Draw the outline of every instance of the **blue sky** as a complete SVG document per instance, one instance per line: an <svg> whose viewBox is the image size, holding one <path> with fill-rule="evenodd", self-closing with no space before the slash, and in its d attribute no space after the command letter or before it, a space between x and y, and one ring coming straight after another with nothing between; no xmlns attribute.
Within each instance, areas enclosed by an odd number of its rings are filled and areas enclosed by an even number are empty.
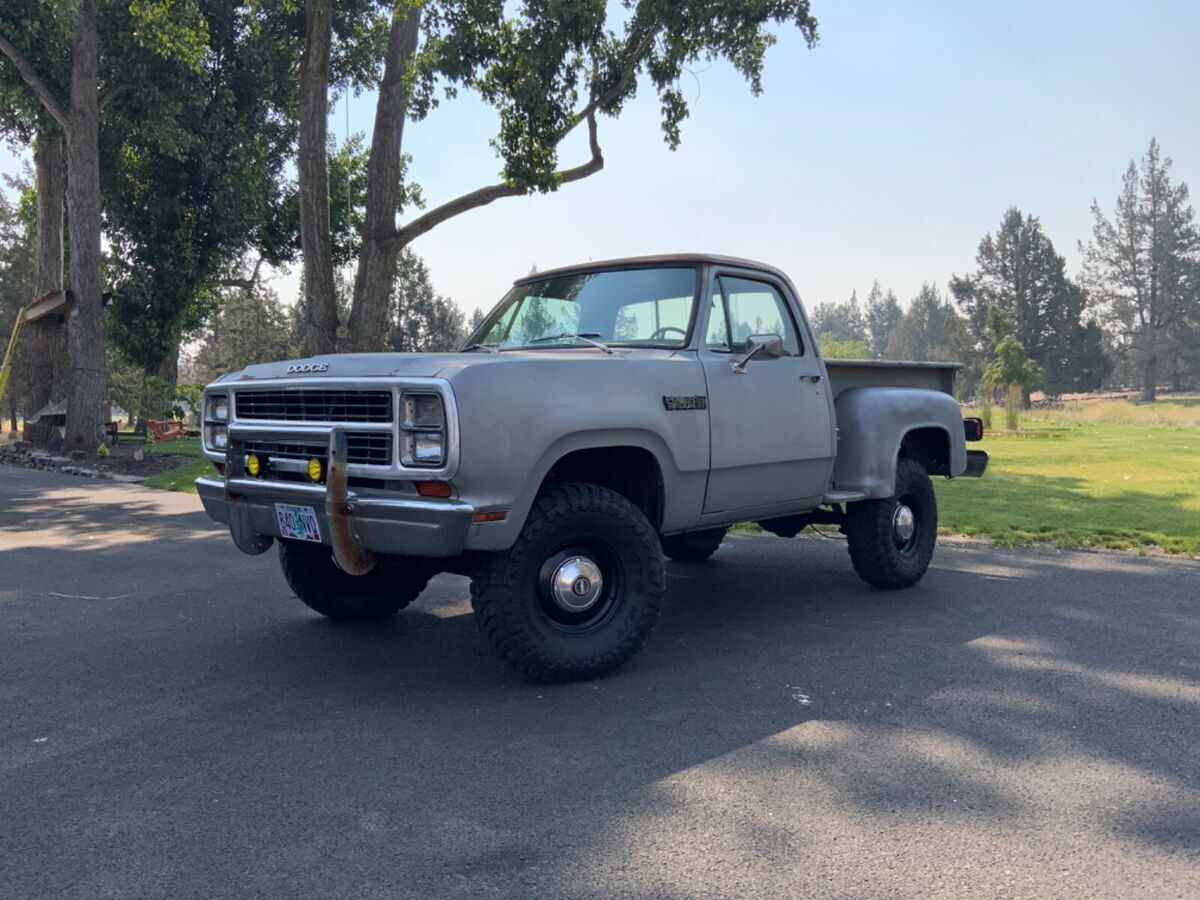
<svg viewBox="0 0 1200 900"><path fill-rule="evenodd" d="M622 255L701 250L755 257L788 270L808 303L865 293L874 278L894 288L905 303L925 280L940 284L972 268L976 245L1011 203L1038 216L1073 273L1078 269L1077 241L1090 235L1092 198L1110 210L1129 159L1142 154L1152 134L1175 161L1174 177L1200 187L1200 126L1195 92L1200 84L1200 4L1185 2L868 2L813 1L822 41L809 52L795 33L784 31L767 58L763 95L755 98L732 69L717 64L684 83L692 107L679 152L663 145L653 93L646 89L619 120L601 120L605 171L548 196L503 200L442 225L413 246L430 264L436 287L467 309L492 306L513 278L537 267ZM496 179L499 165L487 141L495 133L495 116L473 98L461 97L407 128L405 149L414 156L412 173L433 205ZM349 99L349 129L370 132L374 95ZM582 134L564 148L564 166L587 159ZM345 137L347 106L342 100L331 115L334 134ZM296 273L278 278L274 286L289 300L299 279ZM17 161L0 150L0 171L12 171Z"/></svg>

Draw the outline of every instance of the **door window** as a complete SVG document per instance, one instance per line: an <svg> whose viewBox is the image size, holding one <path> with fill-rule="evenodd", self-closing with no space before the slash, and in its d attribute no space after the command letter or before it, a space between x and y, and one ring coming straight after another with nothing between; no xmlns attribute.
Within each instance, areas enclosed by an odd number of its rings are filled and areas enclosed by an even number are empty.
<svg viewBox="0 0 1200 900"><path fill-rule="evenodd" d="M712 299L706 339L706 345L710 350L727 353L731 351L728 326L728 321L725 311L725 305L719 280L715 283Z"/></svg>
<svg viewBox="0 0 1200 900"><path fill-rule="evenodd" d="M783 340L784 356L801 356L801 347L792 317L782 296L771 284L747 279L723 276L718 281L725 298L725 315L732 352L744 352L746 338L752 334L779 334ZM715 308L710 321L709 335L710 345L714 349L727 349L712 346L712 334L717 312Z"/></svg>

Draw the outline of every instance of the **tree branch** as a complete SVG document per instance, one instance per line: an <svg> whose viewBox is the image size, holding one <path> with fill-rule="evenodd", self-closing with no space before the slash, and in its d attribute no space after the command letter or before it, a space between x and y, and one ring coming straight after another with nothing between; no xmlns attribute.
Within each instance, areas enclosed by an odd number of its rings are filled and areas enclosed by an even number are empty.
<svg viewBox="0 0 1200 900"><path fill-rule="evenodd" d="M560 171L556 174L559 185L584 179L602 170L604 165L603 154L598 141L596 113L616 100L625 92L636 75L642 60L665 25L658 21L644 33L627 55L616 84L607 91L593 98L573 119L558 138L560 143L584 120L588 124L591 159L582 165ZM463 195L421 215L384 238L385 245L391 251L397 251L440 224L463 213L489 204L501 198L528 195L530 188L503 183L484 187Z"/></svg>
<svg viewBox="0 0 1200 900"><path fill-rule="evenodd" d="M254 291L259 281L261 267L262 267L266 260L264 256L260 256L253 269L252 273L249 278L232 278L220 280L217 285L224 288L235 288L247 291Z"/></svg>
<svg viewBox="0 0 1200 900"><path fill-rule="evenodd" d="M45 108L64 130L68 130L68 115L66 110L54 96L47 85L24 57L4 36L0 33L0 50L11 61L25 83L33 92Z"/></svg>
<svg viewBox="0 0 1200 900"><path fill-rule="evenodd" d="M503 198L530 194L530 188L504 183L499 183L475 190L425 213L399 229L388 240L389 245L398 250L443 222L470 210L484 206ZM602 170L604 161L597 134L597 124L593 104L588 105L584 117L588 123L591 159L584 164L557 172L557 180L561 185L583 179Z"/></svg>
<svg viewBox="0 0 1200 900"><path fill-rule="evenodd" d="M98 109L103 110L110 101L123 92L127 90L131 90L133 86L128 84L119 84L107 88L100 93L98 101Z"/></svg>

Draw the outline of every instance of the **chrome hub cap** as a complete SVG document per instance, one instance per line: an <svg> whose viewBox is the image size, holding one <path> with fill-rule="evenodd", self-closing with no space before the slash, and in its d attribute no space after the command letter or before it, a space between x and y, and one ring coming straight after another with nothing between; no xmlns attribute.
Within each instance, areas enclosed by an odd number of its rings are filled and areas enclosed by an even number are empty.
<svg viewBox="0 0 1200 900"><path fill-rule="evenodd" d="M571 556L559 563L551 578L551 593L555 603L568 612L577 613L585 611L594 605L600 598L603 587L603 579L600 569L594 561L584 556Z"/></svg>
<svg viewBox="0 0 1200 900"><path fill-rule="evenodd" d="M916 527L916 519L913 510L904 504L900 504L896 508L893 515L892 525L894 538L897 543L901 545L907 544L913 537Z"/></svg>

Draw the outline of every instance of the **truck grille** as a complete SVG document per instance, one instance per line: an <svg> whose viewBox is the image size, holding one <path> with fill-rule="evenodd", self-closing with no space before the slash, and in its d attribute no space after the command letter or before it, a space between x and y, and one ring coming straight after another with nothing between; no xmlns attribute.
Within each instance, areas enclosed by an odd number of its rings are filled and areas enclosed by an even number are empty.
<svg viewBox="0 0 1200 900"><path fill-rule="evenodd" d="M386 466L392 463L392 434L384 432L347 432L348 462L352 464ZM327 444L302 441L281 441L251 440L244 444L246 452L258 454L271 459L289 459L306 460L313 457L325 460L327 453Z"/></svg>
<svg viewBox="0 0 1200 900"><path fill-rule="evenodd" d="M234 392L235 418L250 420L308 422L336 422L391 423L394 416L393 394L386 390L358 390L306 389L292 390L242 390Z"/></svg>

